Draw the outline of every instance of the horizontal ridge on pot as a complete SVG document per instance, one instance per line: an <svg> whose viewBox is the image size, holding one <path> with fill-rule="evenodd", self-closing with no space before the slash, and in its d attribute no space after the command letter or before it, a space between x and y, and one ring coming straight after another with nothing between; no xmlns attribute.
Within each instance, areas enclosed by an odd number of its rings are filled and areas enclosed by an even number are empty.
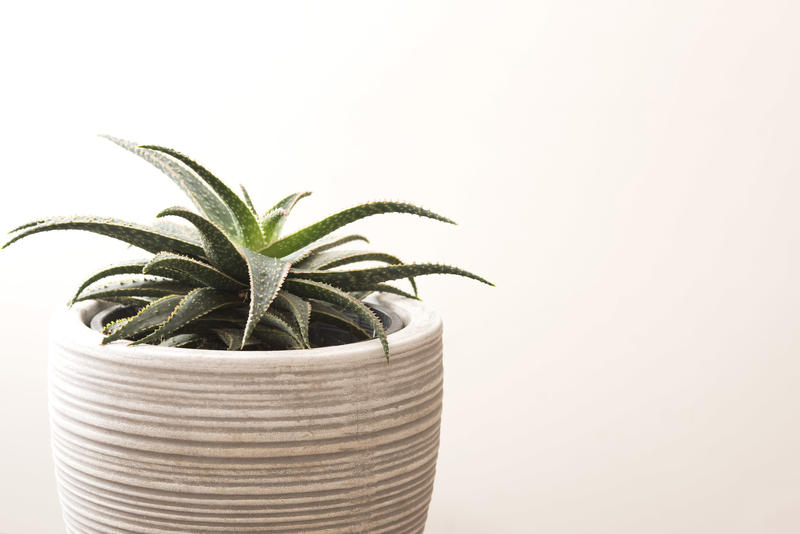
<svg viewBox="0 0 800 534"><path fill-rule="evenodd" d="M431 495L439 441L442 389L441 323L437 315L418 302L396 297L382 297L379 301L395 310L406 326L390 336L391 358L388 366L378 340L299 351L231 352L127 345L124 341L100 346L102 336L85 325L100 308L98 303L83 304L54 319L50 362L50 403L53 448L61 499L69 532L78 533L314 533L397 533L422 532Z"/></svg>

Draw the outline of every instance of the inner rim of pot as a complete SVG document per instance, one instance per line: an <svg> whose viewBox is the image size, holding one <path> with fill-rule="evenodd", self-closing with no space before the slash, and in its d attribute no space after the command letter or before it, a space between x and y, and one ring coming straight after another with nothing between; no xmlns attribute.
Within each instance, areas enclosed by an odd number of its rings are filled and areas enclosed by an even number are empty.
<svg viewBox="0 0 800 534"><path fill-rule="evenodd" d="M310 323L309 330L309 338L314 347L324 347L341 345L363 341L350 332L332 325L318 321ZM135 308L119 304L110 303L92 316L87 325L94 330L102 333L104 326L116 320L131 316ZM401 317L389 307L371 302L363 302L367 307L375 313L386 331L387 336L402 329L405 325ZM368 332L372 330L370 325L362 318L349 311L343 311L350 319Z"/></svg>

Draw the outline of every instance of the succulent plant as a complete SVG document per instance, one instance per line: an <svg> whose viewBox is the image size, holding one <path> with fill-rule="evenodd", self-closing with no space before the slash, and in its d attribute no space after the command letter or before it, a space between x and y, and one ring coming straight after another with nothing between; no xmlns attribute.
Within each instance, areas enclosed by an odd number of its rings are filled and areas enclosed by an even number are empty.
<svg viewBox="0 0 800 534"><path fill-rule="evenodd" d="M110 218L79 216L40 219L15 228L3 248L29 235L52 230L83 230L114 238L154 254L146 259L116 264L96 272L81 284L71 303L93 299L125 304L126 316L105 325L103 343L121 339L165 346L239 349L291 349L312 347L309 331L316 322L330 324L363 339L379 338L388 361L389 349L384 326L362 299L373 292L392 293L418 299L414 277L429 274L457 274L492 285L483 278L456 267L432 263L406 264L392 254L362 250L341 249L342 244L368 240L360 235L330 236L339 228L368 216L386 213L408 213L453 224L450 219L411 204L384 201L361 204L339 212L291 234L280 236L284 223L298 201L311 193L305 192L288 195L260 216L243 186L241 197L205 168L177 151L155 145L142 145L109 136L103 136L159 168L186 193L200 213L176 206L160 211L157 223L148 226ZM412 294L386 282L409 279ZM379 267L353 268L359 262L379 262ZM162 220L167 216L185 220L189 225ZM118 275L137 275L132 279L120 280Z"/></svg>

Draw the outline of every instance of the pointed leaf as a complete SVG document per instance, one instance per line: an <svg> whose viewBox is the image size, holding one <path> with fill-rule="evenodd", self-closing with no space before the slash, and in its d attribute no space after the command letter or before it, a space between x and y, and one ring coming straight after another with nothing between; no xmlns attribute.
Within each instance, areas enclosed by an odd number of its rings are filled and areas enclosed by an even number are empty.
<svg viewBox="0 0 800 534"><path fill-rule="evenodd" d="M47 221L47 219L38 219L18 226L9 231L8 233L11 234L30 227L43 223Z"/></svg>
<svg viewBox="0 0 800 534"><path fill-rule="evenodd" d="M203 249L196 244L154 228L110 218L76 216L72 217L53 217L38 225L29 227L17 234L2 247L3 249L18 240L30 235L51 230L81 230L108 236L125 242L147 251L155 253L164 250L168 250L187 255L200 258L205 256Z"/></svg>
<svg viewBox="0 0 800 534"><path fill-rule="evenodd" d="M408 213L430 218L453 224L456 224L447 218L420 207L405 203L380 201L359 205L339 212L296 232L273 243L261 251L264 254L276 257L283 257L306 246L345 225L372 215L387 213Z"/></svg>
<svg viewBox="0 0 800 534"><path fill-rule="evenodd" d="M232 235L237 236L239 231L234 215L224 202L201 180L191 171L172 158L160 152L140 147L137 143L109 136L102 135L107 139L146 160L165 174L184 191L194 204L207 218Z"/></svg>
<svg viewBox="0 0 800 534"><path fill-rule="evenodd" d="M303 348L302 344L294 337L279 329L267 327L268 326L260 325L254 329L252 336L260 340L267 345L268 348L273 349L277 348L280 349L299 349Z"/></svg>
<svg viewBox="0 0 800 534"><path fill-rule="evenodd" d="M261 226L266 243L269 244L278 238L285 222L294 207L299 200L311 194L311 192L300 192L287 196L270 209L267 214L261 222Z"/></svg>
<svg viewBox="0 0 800 534"><path fill-rule="evenodd" d="M153 297L141 297L117 296L119 297L111 296L105 296L102 300L123 305L127 307L132 307L141 308L149 304L153 301Z"/></svg>
<svg viewBox="0 0 800 534"><path fill-rule="evenodd" d="M332 286L316 281L287 278L285 282L286 289L304 298L312 298L325 301L352 312L367 321L379 337L387 362L389 358L389 348L384 327L372 311L361 302Z"/></svg>
<svg viewBox="0 0 800 534"><path fill-rule="evenodd" d="M262 325L280 330L291 336L295 340L298 345L302 347L304 343L302 339L302 335L297 327L292 326L286 317L282 317L277 313L268 310L261 318L260 323Z"/></svg>
<svg viewBox="0 0 800 534"><path fill-rule="evenodd" d="M244 201L225 184L205 168L180 152L164 147L153 145L144 145L140 147L165 154L176 159L188 167L212 188L234 216L239 230L238 234L245 246L256 249L264 245L260 226L256 217Z"/></svg>
<svg viewBox="0 0 800 534"><path fill-rule="evenodd" d="M147 263L148 260L140 260L109 266L95 273L83 282L76 292L72 300L73 304L84 289L93 283L104 278L111 276L123 274L141 274L143 268Z"/></svg>
<svg viewBox="0 0 800 534"><path fill-rule="evenodd" d="M175 222L163 219L157 219L153 222L152 227L169 235L180 238L195 244L198 246L202 246L201 238L200 235L195 227L187 225L175 223Z"/></svg>
<svg viewBox="0 0 800 534"><path fill-rule="evenodd" d="M302 266L296 266L305 270L327 270L344 265L361 262L372 261L381 262L393 265L396 265L404 263L397 257L389 254L378 252L358 250L333 250L325 252L319 253L303 262Z"/></svg>
<svg viewBox="0 0 800 534"><path fill-rule="evenodd" d="M294 277L318 281L333 285L346 291L366 290L378 283L398 279L431 274L454 274L474 279L489 285L494 285L481 277L459 268L446 265L434 264L411 264L342 271L316 271L292 269L290 273L290 279Z"/></svg>
<svg viewBox="0 0 800 534"><path fill-rule="evenodd" d="M257 216L257 211L245 186L240 184L240 188L245 202L253 214Z"/></svg>
<svg viewBox="0 0 800 534"><path fill-rule="evenodd" d="M200 335L193 333L187 334L180 334L170 337L159 343L159 346L168 347L185 347L197 343L202 339Z"/></svg>
<svg viewBox="0 0 800 534"><path fill-rule="evenodd" d="M167 320L155 331L143 338L134 342L135 344L159 342L193 321L219 308L240 302L236 297L211 288L204 287L194 289L184 296Z"/></svg>
<svg viewBox="0 0 800 534"><path fill-rule="evenodd" d="M175 279L188 284L206 286L228 291L241 291L246 286L219 270L204 262L168 252L161 252L153 257L144 267L142 273L147 274L161 276Z"/></svg>
<svg viewBox="0 0 800 534"><path fill-rule="evenodd" d="M313 194L309 191L305 191L291 194L284 198L273 206L269 211L272 211L279 208L284 208L287 212L287 214L290 213L299 200Z"/></svg>
<svg viewBox="0 0 800 534"><path fill-rule="evenodd" d="M219 328L212 331L226 344L228 350L238 350L243 345L242 340L242 331L237 329L232 329Z"/></svg>
<svg viewBox="0 0 800 534"><path fill-rule="evenodd" d="M350 250L340 251L333 250L316 254L310 261L304 263L301 268L305 270L326 270L337 267L354 263L370 261L381 262L393 265L399 265L404 263L397 257L389 254L378 252ZM413 277L408 278L415 294L417 294L417 286Z"/></svg>
<svg viewBox="0 0 800 534"><path fill-rule="evenodd" d="M288 255L284 258L299 268L304 268L305 263L312 260L317 255L346 243L359 240L369 243L368 239L361 235L347 235L347 236L318 241L300 249Z"/></svg>
<svg viewBox="0 0 800 534"><path fill-rule="evenodd" d="M113 282L99 287L86 290L76 300L76 302L95 299L102 300L109 300L118 298L135 297L154 297L158 298L176 294L184 294L193 289L189 286L170 280L129 280L125 281Z"/></svg>
<svg viewBox="0 0 800 534"><path fill-rule="evenodd" d="M420 300L418 296L404 291L394 286L387 284L377 284L370 288L363 295L357 298L363 299L369 294L373 292L380 292L394 294L407 298L415 300Z"/></svg>
<svg viewBox="0 0 800 534"><path fill-rule="evenodd" d="M250 304L248 316L242 342L246 342L256 325L264 315L278 292L288 272L290 264L285 261L263 255L243 247L239 247L239 251L246 262L249 275L250 287Z"/></svg>
<svg viewBox="0 0 800 534"><path fill-rule="evenodd" d="M283 224L282 221L288 216L288 212L283 208L276 208L266 213L261 219L260 224L266 245L272 242L278 237L274 229L278 226Z"/></svg>
<svg viewBox="0 0 800 534"><path fill-rule="evenodd" d="M301 338L306 346L310 346L309 337L309 328L311 309L311 304L307 301L284 290L278 292L272 306L289 314L292 316L299 329Z"/></svg>
<svg viewBox="0 0 800 534"><path fill-rule="evenodd" d="M138 314L130 318L124 319L120 322L113 323L103 330L107 334L101 343L105 344L120 339L134 336L157 328L166 321L180 301L184 298L183 295L171 295L157 300L140 310Z"/></svg>
<svg viewBox="0 0 800 534"><path fill-rule="evenodd" d="M247 265L234 244L225 233L212 223L203 217L183 208L175 207L164 210L157 217L172 216L182 217L194 225L200 233L204 251L210 262L217 268L233 277L244 279L247 275Z"/></svg>
<svg viewBox="0 0 800 534"><path fill-rule="evenodd" d="M351 317L334 306L320 306L316 301L312 308L311 316L316 321L321 321L326 323L348 331L352 333L357 337L365 339L371 339L372 335L364 329L355 321Z"/></svg>

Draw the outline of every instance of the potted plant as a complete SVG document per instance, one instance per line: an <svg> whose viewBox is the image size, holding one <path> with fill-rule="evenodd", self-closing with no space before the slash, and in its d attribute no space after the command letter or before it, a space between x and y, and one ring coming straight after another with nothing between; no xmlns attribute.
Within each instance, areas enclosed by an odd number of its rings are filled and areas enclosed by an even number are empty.
<svg viewBox="0 0 800 534"><path fill-rule="evenodd" d="M347 209L284 237L281 230L294 205L309 193L290 194L260 216L243 187L241 197L203 167L172 149L107 138L157 166L189 196L198 211L177 207L162 210L153 226L95 217L60 217L37 220L14 229L9 244L35 233L67 229L83 230L119 239L152 254L143 260L119 263L98 271L80 285L70 308L54 320L51 332L49 387L52 440L59 490L67 530L72 533L248 533L423 532L437 458L442 390L441 322L436 314L418 301L413 277L433 273L455 274L489 282L464 270L439 264L406 264L391 254L341 248L364 237L357 235L331 236L334 231L361 218L382 213L409 213L446 222L453 222L430 211L405 203L373 202ZM387 282L404 279L412 284L409 293ZM360 262L379 262L379 266L357 267Z"/></svg>

